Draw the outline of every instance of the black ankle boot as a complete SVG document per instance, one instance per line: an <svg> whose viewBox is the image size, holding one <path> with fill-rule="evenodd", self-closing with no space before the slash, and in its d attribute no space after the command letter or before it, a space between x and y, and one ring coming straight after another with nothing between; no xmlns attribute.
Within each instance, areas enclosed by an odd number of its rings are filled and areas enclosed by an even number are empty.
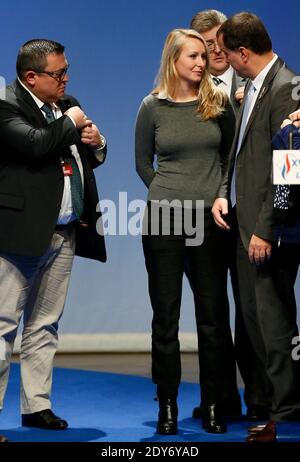
<svg viewBox="0 0 300 462"><path fill-rule="evenodd" d="M202 425L205 430L210 433L223 433L227 432L227 428L224 420L223 415L220 409L217 404L211 404L213 405L203 406Z"/></svg>
<svg viewBox="0 0 300 462"><path fill-rule="evenodd" d="M175 398L163 398L165 399L159 398L159 411L157 427L157 434L170 435L177 433L177 422L178 410L177 403Z"/></svg>

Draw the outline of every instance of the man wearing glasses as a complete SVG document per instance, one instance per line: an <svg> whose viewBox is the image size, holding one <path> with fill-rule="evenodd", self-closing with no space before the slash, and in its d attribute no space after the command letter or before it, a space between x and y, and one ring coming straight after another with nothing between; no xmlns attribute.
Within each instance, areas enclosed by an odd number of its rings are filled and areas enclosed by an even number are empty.
<svg viewBox="0 0 300 462"><path fill-rule="evenodd" d="M236 357L245 386L244 398L247 406L247 418L252 421L264 419L268 416L268 404L267 400L268 388L268 381L263 368L253 348L246 331L241 311L236 264L236 246L237 230L236 217L232 214L231 218L232 222L231 230L228 234L228 244L225 250L227 254L236 311L235 320L235 351L234 353L230 331L226 343L228 352L227 356L228 360L226 381L227 385L223 397L224 414L231 417L237 417L241 412L240 400L237 395L236 378L236 371L234 363ZM228 95L235 113L239 110L243 97L246 80L239 76L228 62L217 41L217 32L227 18L223 13L217 10L205 10L196 14L191 21L191 27L202 35L206 41L210 55L210 71L213 79ZM193 410L193 418L199 418L201 414L201 405Z"/></svg>
<svg viewBox="0 0 300 462"><path fill-rule="evenodd" d="M104 237L95 231L100 222L97 210L98 197L93 169L104 162L106 151L106 142L96 126L84 113L75 99L65 94L68 66L63 45L50 40L36 39L25 43L20 49L17 59L17 80L6 89L6 99L0 101L0 134L1 146L0 169L0 285L0 340L2 347L0 358L0 410L2 406L8 379L10 359L20 319L23 313L23 328L20 357L21 371L21 409L23 426L60 430L65 429L69 423L52 413L50 397L52 380L53 359L57 348L58 323L63 311L74 254L102 261L106 260Z"/></svg>
<svg viewBox="0 0 300 462"><path fill-rule="evenodd" d="M229 64L226 59L224 53L220 49L217 42L216 34L222 23L226 21L227 17L221 12L217 10L206 10L196 14L191 21L191 27L202 35L206 41L210 54L210 71L214 81L218 85L226 92L232 104L235 114L238 110L243 98L244 88L246 81L237 74Z"/></svg>

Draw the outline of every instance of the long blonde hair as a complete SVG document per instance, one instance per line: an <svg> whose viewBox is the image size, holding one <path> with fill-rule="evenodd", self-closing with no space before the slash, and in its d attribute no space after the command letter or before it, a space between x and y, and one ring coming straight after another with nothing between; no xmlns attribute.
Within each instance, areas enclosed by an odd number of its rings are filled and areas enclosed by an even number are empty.
<svg viewBox="0 0 300 462"><path fill-rule="evenodd" d="M211 118L215 118L221 115L228 100L226 93L215 85L209 73L209 52L205 40L199 33L192 29L174 29L167 36L162 54L160 66L156 79L156 86L152 92L154 94L162 92L168 95L172 98L175 94L179 78L177 73L175 64L181 54L182 48L188 37L200 40L206 51L206 65L203 71L201 80L199 84L199 90L198 94L199 102L198 110L202 120L207 120Z"/></svg>

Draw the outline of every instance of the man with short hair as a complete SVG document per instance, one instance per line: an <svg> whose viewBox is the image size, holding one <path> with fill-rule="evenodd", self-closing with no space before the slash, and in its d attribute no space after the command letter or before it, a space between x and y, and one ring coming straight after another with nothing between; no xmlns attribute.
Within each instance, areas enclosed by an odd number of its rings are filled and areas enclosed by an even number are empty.
<svg viewBox="0 0 300 462"><path fill-rule="evenodd" d="M271 40L262 21L252 13L242 12L228 19L218 31L218 42L228 61L241 75L250 79L245 92L244 102L237 120L236 131L228 164L219 193L212 210L216 223L223 229L230 229L227 222L229 197L237 216L239 235L237 259L241 304L246 327L252 343L263 365L269 381L270 417L272 421L291 420L300 420L300 363L292 358L292 339L298 336L296 317L297 310L294 291L294 285L298 268L298 248L287 244L277 245L275 233L274 200L274 188L271 182L272 138L280 127L283 118L299 107L299 100L293 99L293 81L294 74L273 51ZM271 423L263 432L251 435L249 441L263 441L275 439L274 423Z"/></svg>
<svg viewBox="0 0 300 462"><path fill-rule="evenodd" d="M198 12L192 19L190 27L200 33L206 41L210 54L210 71L214 81L218 85L226 92L231 101L235 114L239 110L243 95L243 91L246 81L243 77L240 77L227 61L224 54L218 44L216 36L221 24L225 22L227 18L224 13L214 9Z"/></svg>
<svg viewBox="0 0 300 462"><path fill-rule="evenodd" d="M226 236L228 244L224 250L227 254L236 312L235 317L235 353L233 349L230 327L228 324L228 333L226 341L228 364L226 370L226 387L223 400L224 413L229 416L238 417L241 413L240 399L237 392L235 358L236 357L245 386L244 398L247 406L247 418L252 421L264 419L268 415L267 410L257 395L264 386L262 379L263 372L259 366L259 361L250 341L245 328L241 312L236 265L236 226L232 226L231 232ZM238 111L243 95L246 79L240 76L227 61L225 55L219 46L217 40L217 33L221 26L227 19L224 13L217 10L212 9L199 12L194 16L191 22L191 27L201 34L206 41L210 54L210 72L215 82L227 93L236 115ZM201 405L194 409L192 417L197 418L201 416ZM237 93L240 99L235 98Z"/></svg>
<svg viewBox="0 0 300 462"><path fill-rule="evenodd" d="M104 161L106 153L106 143L95 124L89 120L73 97L64 94L68 79L68 64L64 51L64 46L51 40L35 39L27 42L20 48L17 60L17 80L6 89L6 99L0 101L0 140L1 146L0 169L1 180L0 193L0 337L5 348L0 361L0 410L2 406L8 380L10 360L20 320L23 313L23 329L20 355L21 377L21 409L23 426L62 430L68 426L68 422L52 413L50 397L52 382L53 359L57 348L58 323L63 311L74 254L102 261L106 260L104 238L95 231L100 215L97 211L98 197L93 169Z"/></svg>

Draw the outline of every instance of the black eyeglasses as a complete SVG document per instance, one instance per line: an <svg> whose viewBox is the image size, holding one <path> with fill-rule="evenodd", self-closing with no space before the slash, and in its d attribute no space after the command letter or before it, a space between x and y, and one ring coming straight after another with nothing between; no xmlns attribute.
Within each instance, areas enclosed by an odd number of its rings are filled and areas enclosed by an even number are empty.
<svg viewBox="0 0 300 462"><path fill-rule="evenodd" d="M215 51L216 51L217 47L219 48L217 40L216 39L214 40L207 40L206 42L209 52L211 53Z"/></svg>
<svg viewBox="0 0 300 462"><path fill-rule="evenodd" d="M33 70L38 74L46 74L53 78L59 82L60 82L63 80L67 73L69 68L69 63L65 68L55 71L43 71Z"/></svg>

